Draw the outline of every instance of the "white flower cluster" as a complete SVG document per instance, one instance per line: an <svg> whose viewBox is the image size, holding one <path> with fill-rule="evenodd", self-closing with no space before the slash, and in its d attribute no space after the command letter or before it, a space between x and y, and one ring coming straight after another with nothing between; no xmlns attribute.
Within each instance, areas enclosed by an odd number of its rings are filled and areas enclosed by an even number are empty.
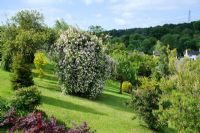
<svg viewBox="0 0 200 133"><path fill-rule="evenodd" d="M111 72L109 64L113 61L106 55L104 53L102 49L102 41L95 36L83 31L78 30L70 27L67 31L63 32L57 42L54 46L54 55L56 58L58 72L57 73L62 87L62 91L65 93L73 94L86 97L93 99L97 97L102 91L104 84L104 82Z"/></svg>

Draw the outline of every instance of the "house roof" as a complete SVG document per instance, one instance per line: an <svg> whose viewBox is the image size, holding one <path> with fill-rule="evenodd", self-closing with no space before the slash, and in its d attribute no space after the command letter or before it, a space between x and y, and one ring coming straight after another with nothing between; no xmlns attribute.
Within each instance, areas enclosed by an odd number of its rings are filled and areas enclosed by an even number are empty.
<svg viewBox="0 0 200 133"><path fill-rule="evenodd" d="M189 56L196 55L200 54L200 51L196 51L190 50L191 51L187 51L187 52ZM185 54L186 54L186 53L185 52Z"/></svg>

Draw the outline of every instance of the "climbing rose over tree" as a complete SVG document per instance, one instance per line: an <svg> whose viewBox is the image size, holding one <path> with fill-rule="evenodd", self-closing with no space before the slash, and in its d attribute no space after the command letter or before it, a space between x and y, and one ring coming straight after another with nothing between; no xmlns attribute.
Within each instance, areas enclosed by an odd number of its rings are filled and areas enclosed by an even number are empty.
<svg viewBox="0 0 200 133"><path fill-rule="evenodd" d="M104 84L104 82L109 75L110 71L109 64L111 63L111 59L106 55L104 53L102 49L102 41L95 36L83 31L70 27L67 31L63 32L55 45L54 44L53 54L57 63L57 73L64 93L73 94L86 97L93 99L97 97L102 91Z"/></svg>

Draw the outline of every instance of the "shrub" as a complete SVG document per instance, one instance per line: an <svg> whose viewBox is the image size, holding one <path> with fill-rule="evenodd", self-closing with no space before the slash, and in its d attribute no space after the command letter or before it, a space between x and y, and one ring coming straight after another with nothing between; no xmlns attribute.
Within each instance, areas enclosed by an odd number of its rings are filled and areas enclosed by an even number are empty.
<svg viewBox="0 0 200 133"><path fill-rule="evenodd" d="M18 131L29 132L40 133L38 132L51 133L65 133L67 131L63 125L61 126L57 125L57 122L55 118L52 118L48 121L45 120L42 114L43 113L37 112L39 113L31 113L24 117L18 119L18 120L11 129L12 132Z"/></svg>
<svg viewBox="0 0 200 133"><path fill-rule="evenodd" d="M113 52L112 56L116 63L115 71L116 73L116 78L119 82L120 80L120 93L121 95L123 91L122 89L122 85L124 81L128 81L132 83L133 85L136 81L136 70L132 61L132 59L135 58L131 55L133 54L128 54L130 53L123 51L119 51L117 50Z"/></svg>
<svg viewBox="0 0 200 133"><path fill-rule="evenodd" d="M2 51L2 57L1 64L1 68L7 71L10 71L12 67L12 64L11 66L12 62L12 54L10 53L13 53L9 51L12 51L8 48L3 50Z"/></svg>
<svg viewBox="0 0 200 133"><path fill-rule="evenodd" d="M32 87L22 88L16 91L16 93L12 101L12 106L16 108L17 109L24 111L32 111L40 104L41 100L40 92L38 90L36 86L30 86Z"/></svg>
<svg viewBox="0 0 200 133"><path fill-rule="evenodd" d="M5 119L4 121L0 123L0 127L7 127L11 129L8 131L13 132L20 131L23 133L62 133L93 133L88 126L87 123L83 123L82 125L74 127L75 128L70 129L65 127L65 125L60 125L55 118L46 119L43 114L42 112L34 112L27 115L28 116L20 117L18 116L15 109L12 109L8 111L9 112L5 115Z"/></svg>
<svg viewBox="0 0 200 133"><path fill-rule="evenodd" d="M0 97L0 122L1 122L5 119L3 117L7 110L10 108L7 102L5 101Z"/></svg>
<svg viewBox="0 0 200 133"><path fill-rule="evenodd" d="M20 89L18 88L32 86L34 84L31 70L29 66L25 64L23 58L21 54L17 54L15 57L14 55L12 67L13 73L11 77L12 88L15 90Z"/></svg>
<svg viewBox="0 0 200 133"><path fill-rule="evenodd" d="M39 76L39 77L43 77L44 76L44 72L43 68L48 64L47 59L44 53L39 51L40 52L37 52L35 53L34 64L36 68L37 72L38 70Z"/></svg>
<svg viewBox="0 0 200 133"><path fill-rule="evenodd" d="M84 122L80 125L73 125L75 126L66 133L95 133L92 131L91 130L87 123L85 122Z"/></svg>
<svg viewBox="0 0 200 133"><path fill-rule="evenodd" d="M23 56L26 63L32 63L34 58L34 53L39 49L40 49L46 45L51 44L54 42L55 35L51 35L49 28L45 27L43 21L43 15L40 13L34 10L26 10L18 12L15 16L14 16L9 19L8 23L7 23L3 26L3 30L1 32L1 38L0 40L3 45L2 46L3 51L2 54L2 68L3 68L10 71L12 62L12 58L14 57L16 53L20 52Z"/></svg>
<svg viewBox="0 0 200 133"><path fill-rule="evenodd" d="M163 83L162 87L163 93L162 97L160 101L160 106L164 103L169 103L169 106L168 106L164 108L160 108L160 116L159 114L160 119L164 119L168 120L168 122L180 132L193 133L198 133L200 130L200 99L200 68L200 59L197 60L192 62L188 60L183 62L182 66L180 66L179 70L174 76L170 77L167 81ZM165 83L171 84L172 81L173 82L173 86L169 86Z"/></svg>
<svg viewBox="0 0 200 133"><path fill-rule="evenodd" d="M100 95L103 89L104 83L110 71L109 66L110 59L104 54L102 47L102 41L95 36L83 31L79 31L78 29L70 28L67 31L63 32L55 45L53 55L55 56L55 60L57 64L57 72L59 79L59 80L62 85L62 91L65 93L77 95L87 97L93 99Z"/></svg>
<svg viewBox="0 0 200 133"><path fill-rule="evenodd" d="M131 104L133 107L135 111L138 115L148 126L150 128L154 130L159 130L163 127L166 126L166 123L159 121L159 119L158 115L154 113L154 111L159 109L159 100L161 93L161 91L158 85L157 86L157 82L146 78L145 77L142 81L142 85L135 91L133 91L132 99Z"/></svg>
<svg viewBox="0 0 200 133"><path fill-rule="evenodd" d="M125 92L131 92L133 88L132 84L130 82L126 81L124 82L123 82L122 86L122 90Z"/></svg>
<svg viewBox="0 0 200 133"><path fill-rule="evenodd" d="M13 108L12 108L8 110L9 111L5 113L2 117L3 120L0 122L0 129L1 127L5 128L9 128L13 126L17 121L17 117L18 117L15 109Z"/></svg>

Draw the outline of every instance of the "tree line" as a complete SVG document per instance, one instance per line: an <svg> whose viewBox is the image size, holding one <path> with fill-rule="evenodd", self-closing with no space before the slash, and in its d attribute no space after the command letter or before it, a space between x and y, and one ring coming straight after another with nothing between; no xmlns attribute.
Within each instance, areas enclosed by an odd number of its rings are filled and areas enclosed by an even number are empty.
<svg viewBox="0 0 200 133"><path fill-rule="evenodd" d="M153 52L153 48L155 45L157 40L160 40L163 44L168 45L170 49L175 49L176 47L179 56L182 56L185 50L185 49L198 50L199 50L200 44L200 21L195 21L190 23L174 24L166 24L162 26L158 26L146 28L142 28L124 29L118 30L114 29L109 31L105 31L103 32L112 36L112 42L123 42L128 50L136 50L144 52L148 54L152 54Z"/></svg>

